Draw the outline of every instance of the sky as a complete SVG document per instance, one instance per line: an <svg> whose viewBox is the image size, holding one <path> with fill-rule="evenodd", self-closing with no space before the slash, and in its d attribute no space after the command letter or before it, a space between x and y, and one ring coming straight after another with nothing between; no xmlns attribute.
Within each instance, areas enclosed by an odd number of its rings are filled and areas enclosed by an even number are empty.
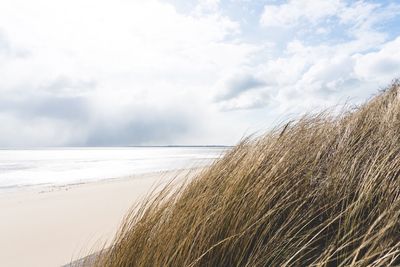
<svg viewBox="0 0 400 267"><path fill-rule="evenodd" d="M11 0L0 0L0 147L94 146L161 145L201 145L214 144L233 145L247 135L264 132L289 119L344 103L357 105L375 95L394 79L400 77L400 1L290 0L285 1L249 0Z"/></svg>

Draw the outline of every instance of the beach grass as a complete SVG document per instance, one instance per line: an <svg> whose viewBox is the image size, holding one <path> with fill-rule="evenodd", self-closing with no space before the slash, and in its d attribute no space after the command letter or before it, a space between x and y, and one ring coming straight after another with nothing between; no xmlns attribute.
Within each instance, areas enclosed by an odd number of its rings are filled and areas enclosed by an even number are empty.
<svg viewBox="0 0 400 267"><path fill-rule="evenodd" d="M400 82L396 82L359 107L348 108L339 114L327 111L317 114L304 116L300 119L280 126L260 137L246 138L225 155L186 183L179 186L169 185L149 198L127 216L111 247L102 251L95 259L94 266L313 266L400 266Z"/></svg>

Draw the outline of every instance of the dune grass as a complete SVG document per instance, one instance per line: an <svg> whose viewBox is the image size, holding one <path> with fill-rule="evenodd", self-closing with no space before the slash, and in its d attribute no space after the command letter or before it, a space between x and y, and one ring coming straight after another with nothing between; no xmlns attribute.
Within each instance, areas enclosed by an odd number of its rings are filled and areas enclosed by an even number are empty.
<svg viewBox="0 0 400 267"><path fill-rule="evenodd" d="M395 82L389 88L358 108L346 111L338 115L331 115L327 112L304 117L295 122L286 124L260 137L246 139L213 164L187 183L179 187L169 186L149 199L127 217L113 245L96 259L96 266L300 266L389 266L400 265L400 82Z"/></svg>

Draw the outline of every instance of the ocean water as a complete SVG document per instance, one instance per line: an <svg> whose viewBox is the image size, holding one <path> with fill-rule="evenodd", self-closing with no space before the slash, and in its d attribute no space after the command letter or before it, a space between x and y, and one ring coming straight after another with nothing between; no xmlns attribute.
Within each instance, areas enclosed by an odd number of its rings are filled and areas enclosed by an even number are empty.
<svg viewBox="0 0 400 267"><path fill-rule="evenodd" d="M46 149L14 150L0 150L0 190L15 189L28 186L59 185L66 185L75 183L95 181L105 179L119 178L124 176L154 172L183 169L187 168L207 166L226 152L227 148L219 147L128 147L124 148L68 148Z"/></svg>

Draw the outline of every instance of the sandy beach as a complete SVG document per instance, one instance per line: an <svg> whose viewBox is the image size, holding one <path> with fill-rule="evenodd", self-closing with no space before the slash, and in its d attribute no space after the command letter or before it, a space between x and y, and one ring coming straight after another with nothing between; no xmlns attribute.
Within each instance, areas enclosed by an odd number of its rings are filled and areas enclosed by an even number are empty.
<svg viewBox="0 0 400 267"><path fill-rule="evenodd" d="M0 193L0 208L1 212L0 227L0 252L1 266L16 267L28 266L33 267L61 266L69 263L101 248L112 238L124 216L130 207L142 199L153 188L170 180L178 175L178 171L170 172L144 174L121 179L108 180L84 184L55 187L23 189L16 192L10 192ZM188 172L182 170L179 175Z"/></svg>

